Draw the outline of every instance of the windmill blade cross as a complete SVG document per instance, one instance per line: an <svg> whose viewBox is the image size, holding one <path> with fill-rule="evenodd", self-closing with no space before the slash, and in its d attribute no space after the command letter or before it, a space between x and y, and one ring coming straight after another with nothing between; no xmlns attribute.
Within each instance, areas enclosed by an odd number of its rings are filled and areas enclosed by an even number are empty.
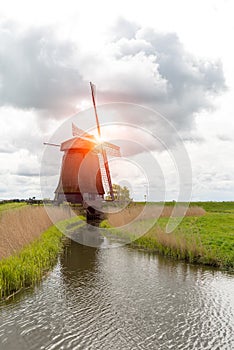
<svg viewBox="0 0 234 350"><path fill-rule="evenodd" d="M104 142L100 144L99 144L94 135L90 134L83 130L79 128L73 123L72 124L72 132L73 136L78 137L86 138L91 139L94 141L96 141L97 145L95 149L94 150L95 153L102 152L101 148L101 144L105 150L107 154L108 155L116 157L121 157L120 148L120 147L113 144L109 142Z"/></svg>

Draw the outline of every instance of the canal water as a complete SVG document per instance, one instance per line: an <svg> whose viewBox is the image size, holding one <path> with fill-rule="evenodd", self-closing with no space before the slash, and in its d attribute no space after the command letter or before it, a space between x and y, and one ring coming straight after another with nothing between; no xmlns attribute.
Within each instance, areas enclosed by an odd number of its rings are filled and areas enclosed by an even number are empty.
<svg viewBox="0 0 234 350"><path fill-rule="evenodd" d="M112 249L98 249L81 245L68 239L59 262L46 278L36 287L18 295L15 299L0 306L0 349L14 350L49 349L150 349L203 349L234 349L234 276L228 273L173 261L165 258L124 247Z"/></svg>

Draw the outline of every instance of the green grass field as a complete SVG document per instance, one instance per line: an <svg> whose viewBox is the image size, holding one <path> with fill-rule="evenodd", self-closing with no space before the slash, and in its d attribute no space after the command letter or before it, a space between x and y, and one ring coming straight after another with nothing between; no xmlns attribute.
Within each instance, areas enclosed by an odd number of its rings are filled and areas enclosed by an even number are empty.
<svg viewBox="0 0 234 350"><path fill-rule="evenodd" d="M226 213L233 213L234 215L234 202L213 202L209 201L211 202L194 202L190 203L190 206L198 206L204 208L207 212Z"/></svg>
<svg viewBox="0 0 234 350"><path fill-rule="evenodd" d="M159 251L163 254L195 263L200 263L233 270L234 268L234 202L197 202L190 205L200 206L206 210L206 215L195 217L184 217L182 221L172 234L165 233L165 229L169 218L160 218L155 226L144 236L135 241L133 245L143 248Z"/></svg>
<svg viewBox="0 0 234 350"><path fill-rule="evenodd" d="M11 202L9 203L0 204L0 212L3 211L12 209L19 208L28 204L24 202L16 203L18 202Z"/></svg>
<svg viewBox="0 0 234 350"><path fill-rule="evenodd" d="M234 202L193 202L189 205L193 210L186 214L184 218L172 233L166 233L166 228L171 211L164 210L168 215L164 215L156 221L152 218L136 221L131 224L131 229L117 229L122 224L112 226L107 220L103 221L101 225L104 228L108 228L108 232L113 236L124 238L131 240L130 246L147 250L165 255L175 259L185 260L192 263L196 263L213 266L228 270L234 270ZM153 213L155 205L155 212L162 203L150 203ZM139 231L144 231L146 227L151 227L145 235L139 237ZM169 202L165 203L165 208L174 206L176 202ZM145 203L135 203L134 206L141 206ZM206 212L200 213L199 209L203 208ZM186 203L176 203L182 206ZM177 218L172 218L169 220L177 220Z"/></svg>

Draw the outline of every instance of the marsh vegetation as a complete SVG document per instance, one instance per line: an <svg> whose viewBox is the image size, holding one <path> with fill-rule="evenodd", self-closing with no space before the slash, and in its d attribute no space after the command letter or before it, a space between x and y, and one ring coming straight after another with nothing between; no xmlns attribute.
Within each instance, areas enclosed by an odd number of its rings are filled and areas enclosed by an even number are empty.
<svg viewBox="0 0 234 350"><path fill-rule="evenodd" d="M220 203L210 202L191 203L188 208L181 203L174 212L174 216L185 216L178 227L170 234L166 233L166 226L174 208L174 203L168 203L164 208L159 204L151 203L141 216L143 203L133 203L118 213L108 215L108 219L102 222L101 227L108 228L108 233L116 235L124 235L119 227L127 225L133 221L132 230L127 233L132 242L130 246L153 252L157 252L176 259L182 259L192 263L206 264L232 270L234 269L234 202L224 202ZM62 248L63 228L67 227L73 228L80 225L81 217L75 215L67 220L67 211L62 208L52 208L54 217L59 224L59 229L53 226L51 220L43 206L7 205L0 213L1 224L0 229L0 275L0 297L5 298L25 287L33 285L39 281L57 260L58 255ZM150 230L144 235L139 237L134 233L135 229L152 223Z"/></svg>
<svg viewBox="0 0 234 350"><path fill-rule="evenodd" d="M234 202L203 202L193 203L187 208L182 204L178 206L174 213L174 217L184 216L184 218L172 233L166 233L166 228L169 218L172 213L175 203L167 203L164 208L160 208L160 204L151 204L148 208L145 213L141 214L143 204L135 204L121 212L116 214L110 214L107 220L102 223L102 227L108 228L111 233L117 235L124 235L128 234L131 240L131 246L157 252L173 258L186 260L192 263L197 263L215 266L227 269L234 269ZM137 236L134 231L134 223L132 226L132 231L126 232L121 230L121 226L126 225L135 219L135 227L150 225L151 220L152 226L148 232L142 236ZM154 219L158 216L158 220Z"/></svg>

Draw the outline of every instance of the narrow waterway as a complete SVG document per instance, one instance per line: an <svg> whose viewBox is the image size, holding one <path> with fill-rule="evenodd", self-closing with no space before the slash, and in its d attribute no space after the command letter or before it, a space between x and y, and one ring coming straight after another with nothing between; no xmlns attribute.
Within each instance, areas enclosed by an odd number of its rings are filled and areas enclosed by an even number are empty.
<svg viewBox="0 0 234 350"><path fill-rule="evenodd" d="M23 292L13 301L0 305L0 350L45 349L125 349L197 349L234 349L234 276L224 272L186 264L125 247L112 249L99 249L83 246L68 239L62 255L54 270L36 288Z"/></svg>

